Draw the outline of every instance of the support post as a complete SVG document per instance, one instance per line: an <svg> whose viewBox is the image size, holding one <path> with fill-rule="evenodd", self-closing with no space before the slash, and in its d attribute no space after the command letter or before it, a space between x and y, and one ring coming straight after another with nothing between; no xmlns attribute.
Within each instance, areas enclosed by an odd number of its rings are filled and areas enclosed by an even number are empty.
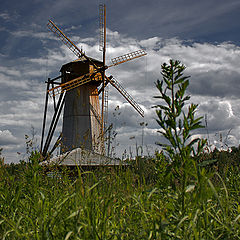
<svg viewBox="0 0 240 240"><path fill-rule="evenodd" d="M54 107L55 112L56 110L56 100L54 92L54 89L53 91L53 95ZM51 86L52 84L52 88L54 88L54 83L52 81Z"/></svg>
<svg viewBox="0 0 240 240"><path fill-rule="evenodd" d="M50 82L50 78L48 78L47 86L46 91L45 104L44 113L43 120L42 133L41 142L40 149L41 154L42 152L44 136L46 121L47 110L48 100L48 93Z"/></svg>
<svg viewBox="0 0 240 240"><path fill-rule="evenodd" d="M46 154L53 136L57 123L59 119L60 115L63 105L65 99L65 95L63 99L63 93L61 93L61 94L58 101L56 109L53 116L51 124L49 129L48 134L43 151L43 156L46 156Z"/></svg>

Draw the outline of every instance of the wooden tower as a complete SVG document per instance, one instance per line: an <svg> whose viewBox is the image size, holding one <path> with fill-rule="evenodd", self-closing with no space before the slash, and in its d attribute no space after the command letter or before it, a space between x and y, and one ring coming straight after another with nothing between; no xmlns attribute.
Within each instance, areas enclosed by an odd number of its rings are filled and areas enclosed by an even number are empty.
<svg viewBox="0 0 240 240"><path fill-rule="evenodd" d="M98 92L98 88L102 80L101 73L92 78L92 81L66 92L65 100L65 104L63 116L62 139L62 152L64 152L80 147L92 150L95 152L100 153L101 133L101 112L99 99ZM89 74L93 72L93 65L85 60L79 60L68 63L62 66L61 70L62 78L62 82L65 83L83 75ZM92 60L98 67L102 67L102 62L92 59Z"/></svg>

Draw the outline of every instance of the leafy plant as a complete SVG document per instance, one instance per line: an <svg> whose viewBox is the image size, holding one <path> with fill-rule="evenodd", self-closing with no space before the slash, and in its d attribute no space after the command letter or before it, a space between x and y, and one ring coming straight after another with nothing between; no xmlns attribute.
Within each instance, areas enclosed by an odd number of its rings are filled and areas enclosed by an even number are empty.
<svg viewBox="0 0 240 240"><path fill-rule="evenodd" d="M2 156L2 152L3 148L0 148L0 164L1 166L4 162L4 158Z"/></svg>
<svg viewBox="0 0 240 240"><path fill-rule="evenodd" d="M183 73L186 67L178 61L170 60L168 64L164 63L161 67L163 72L161 72L163 79L157 81L156 86L161 94L154 97L162 100L164 102L154 107L157 108L156 112L158 117L157 122L161 128L159 131L169 143L156 143L164 148L163 149L170 159L170 163L166 174L172 174L173 178L172 184L176 189L176 184L180 184L182 189L181 194L182 209L183 215L185 210L185 193L186 187L190 182L191 171L196 168L193 156L197 156L202 152L207 140L192 137L192 131L203 127L201 123L202 116L197 118L195 116L198 105L192 103L188 105L187 112L186 108L187 101L190 100L190 96L185 94L189 83L189 76L184 76Z"/></svg>

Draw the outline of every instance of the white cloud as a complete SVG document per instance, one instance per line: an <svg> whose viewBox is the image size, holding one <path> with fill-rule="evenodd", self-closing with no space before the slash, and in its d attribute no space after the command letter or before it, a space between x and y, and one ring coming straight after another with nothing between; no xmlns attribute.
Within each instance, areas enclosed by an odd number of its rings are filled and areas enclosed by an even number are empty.
<svg viewBox="0 0 240 240"><path fill-rule="evenodd" d="M27 30L22 30L12 31L11 33L14 37L21 38L21 37L36 38L42 40L48 39L47 40L51 39L53 40L58 38L56 37L55 36L50 34L50 33L46 31L42 32L39 32L33 29L25 29ZM35 25L34 28L36 27Z"/></svg>
<svg viewBox="0 0 240 240"><path fill-rule="evenodd" d="M10 15L6 12L2 12L1 14L0 12L0 18L2 18L4 20L9 20L10 19Z"/></svg>
<svg viewBox="0 0 240 240"><path fill-rule="evenodd" d="M159 94L153 82L160 78L161 64L172 58L180 60L187 66L186 74L191 75L190 86L188 91L192 96L192 101L199 104L199 115L208 115L208 129L212 143L216 132L220 132L225 136L231 127L231 144L238 144L240 115L240 103L237 97L239 93L239 79L240 47L229 43L217 44L186 42L176 39L163 39L159 37L154 37L138 41L132 38L128 38L118 33L109 31L108 42L107 59L122 55L137 50L142 46L147 50L148 56L108 69L106 75L113 75L136 100L141 105L145 112L145 116L143 120L118 92L110 87L109 97L109 123L113 122L118 133L117 139L119 143L118 150L119 155L133 143L128 138L135 134L137 142L141 143L142 129L138 124L143 121L148 122L145 132L144 142L154 151L156 147L155 142L162 138L157 132L158 126L155 120L155 111L152 107L160 101L152 97ZM35 58L28 58L16 59L14 68L7 65L0 66L0 87L1 91L0 114L1 119L0 126L2 137L3 135L19 148L19 144L16 140L24 142L24 136L29 130L32 123L40 136L43 112L46 72L45 64L48 66L48 73L52 78L56 76L62 64L76 59L73 53L63 44L59 47L45 46L47 55L39 56ZM98 52L98 44L97 39L85 39L79 41L77 46L82 46L87 55L101 59L102 52ZM113 117L114 109L120 105L120 115ZM12 154L15 150L5 145L6 153ZM199 134L206 137L206 130L202 130ZM26 32L18 33L18 35L31 34ZM57 130L60 131L60 125Z"/></svg>
<svg viewBox="0 0 240 240"><path fill-rule="evenodd" d="M18 143L18 139L14 136L12 135L11 131L7 130L6 130L1 131L0 129L0 146L12 145L16 145Z"/></svg>

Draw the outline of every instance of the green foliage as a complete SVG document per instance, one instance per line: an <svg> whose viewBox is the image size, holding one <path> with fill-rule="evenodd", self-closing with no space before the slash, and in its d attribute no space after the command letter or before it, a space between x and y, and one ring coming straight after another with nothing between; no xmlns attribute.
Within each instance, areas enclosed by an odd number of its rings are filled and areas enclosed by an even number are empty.
<svg viewBox="0 0 240 240"><path fill-rule="evenodd" d="M163 79L157 81L156 85L161 95L154 97L161 99L162 103L156 106L157 110L156 111L158 117L157 122L161 128L159 131L165 138L168 142L168 144L162 143L158 143L158 145L162 146L169 159L169 164L166 170L166 175L170 174L171 183L174 188L176 188L176 184L180 184L182 187L182 198L184 198L184 193L186 185L189 184L192 178L193 172L196 168L193 156L198 156L202 151L207 141L199 138L193 137L192 132L197 129L202 128L201 121L202 117L195 118L196 110L198 105L192 103L187 105L187 101L190 101L190 96L185 94L189 83L189 76L184 76L185 66L178 61L170 60L168 64L164 63L162 66L162 75ZM182 199L182 204L184 209L184 199Z"/></svg>
<svg viewBox="0 0 240 240"><path fill-rule="evenodd" d="M211 164L213 160L200 162L200 155L203 151L207 141L193 136L193 131L203 127L201 124L202 117L195 118L198 105L192 103L188 104L190 96L185 94L189 84L189 76L184 76L185 66L178 61L169 60L169 64L164 63L162 66L162 80L157 81L156 85L161 95L154 97L161 99L161 104L154 106L157 108L156 112L158 117L157 122L161 128L159 131L169 143L158 143L167 155L168 164L166 164L166 158L161 157L160 166L157 166L160 172L164 171L164 175L160 173L164 178L160 179L160 185L163 189L171 186L173 190L177 193L177 206L181 211L179 215L176 215L176 223L185 238L187 237L186 228L188 224L187 221L188 217L186 216L190 203L195 202L198 209L202 209L207 205L207 200L214 195L217 196L217 193L210 180L209 180L203 167ZM188 192L192 192L192 196L188 196ZM159 158L159 154L155 156Z"/></svg>
<svg viewBox="0 0 240 240"><path fill-rule="evenodd" d="M51 170L51 174L47 172L44 166L39 166L36 161L26 163L22 162L14 165L6 165L0 168L0 239L175 239L240 239L239 228L240 208L239 201L240 186L235 182L240 180L240 174L233 169L226 185L220 175L214 174L212 179L204 179L205 169L200 169L198 185L188 185L185 191L185 201L188 205L183 216L180 203L178 199L181 192L178 187L175 191L171 188L159 188L155 178L148 178L155 173L149 170L149 166L168 166L164 155L160 152L152 159L141 159L136 165L130 168L106 169L97 169L96 171L78 172L75 178L70 177L66 171L57 172L57 168ZM156 176L164 178L164 167L161 175L158 171Z"/></svg>
<svg viewBox="0 0 240 240"><path fill-rule="evenodd" d="M203 149L205 142L198 138L191 139L192 135L192 131L199 128L202 128L201 121L202 117L195 118L196 110L198 105L192 103L188 107L187 113L184 112L184 108L187 102L190 98L189 94L185 96L186 91L189 84L189 76L183 76L183 71L185 70L185 66L181 65L179 61L170 60L169 64L168 66L165 62L162 66L162 72L163 80L157 80L156 86L161 94L154 97L162 99L164 103L159 105L155 106L157 108L156 112L158 117L157 121L161 128L162 129L158 131L169 141L169 144L165 144L159 143L158 144L163 147L173 161L181 161L182 163L193 154L199 154ZM194 148L194 144L198 144L197 152L195 152Z"/></svg>
<svg viewBox="0 0 240 240"><path fill-rule="evenodd" d="M0 164L1 166L4 162L4 158L2 156L2 152L3 148L0 148Z"/></svg>

